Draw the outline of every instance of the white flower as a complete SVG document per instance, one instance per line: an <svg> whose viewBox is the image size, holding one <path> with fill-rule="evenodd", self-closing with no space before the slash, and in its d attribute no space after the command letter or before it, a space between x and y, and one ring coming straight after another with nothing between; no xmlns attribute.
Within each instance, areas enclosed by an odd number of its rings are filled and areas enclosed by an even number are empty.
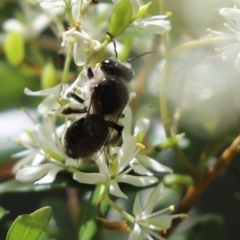
<svg viewBox="0 0 240 240"><path fill-rule="evenodd" d="M31 96L45 96L45 99L39 104L38 109L39 113L45 115L59 108L60 106L57 100L59 99L62 93L66 91L66 90L69 86L66 84L60 84L52 88L36 91L32 91L27 88L24 89L24 93Z"/></svg>
<svg viewBox="0 0 240 240"><path fill-rule="evenodd" d="M170 31L171 30L171 26L170 21L166 20L167 16L165 15L157 15L147 18L139 19L131 23L132 26L137 27L144 30L149 32L153 34L158 34L166 31Z"/></svg>
<svg viewBox="0 0 240 240"><path fill-rule="evenodd" d="M131 111L129 105L124 109L123 114L126 116L120 121L124 127L123 134L123 143L121 148L117 147L112 148L110 152L112 156L113 160L107 164L103 153L97 160L96 163L98 164L100 173L84 173L80 172L74 173L73 178L78 181L82 183L91 184L104 183L108 188L110 193L118 197L128 198L120 189L118 183L122 182L141 187L146 186L158 182L158 180L152 172L159 174L171 173L173 171L171 169L161 164L154 160L149 157L138 153L140 152L142 145L138 143L141 142L146 132L149 125L149 120L145 119L139 119L134 130L134 136L131 135ZM143 176L135 176L128 174L131 170L138 174Z"/></svg>
<svg viewBox="0 0 240 240"><path fill-rule="evenodd" d="M136 150L136 141L134 137L130 136L124 140L123 144L114 160L107 165L105 158L103 154L97 159L96 163L98 164L101 173L86 173L78 172L74 173L73 178L81 183L92 184L102 183L106 185L109 189L110 194L114 195L118 197L127 198L127 197L120 189L118 183L121 182L127 183L132 185L141 187L150 185L158 182L158 179L152 176L133 176L126 173L130 172L134 167L127 167L131 159L135 157L139 150Z"/></svg>
<svg viewBox="0 0 240 240"><path fill-rule="evenodd" d="M154 239L150 236L152 236L156 239L163 240L165 239L160 236L153 230L160 231L166 232L167 229L171 227L172 219L186 216L185 214L171 215L166 215L165 213L173 210L173 206L159 211L154 213L152 213L153 210L160 198L163 191L163 185L159 184L152 192L148 199L147 205L143 211L142 207L141 207L139 194L136 196L133 207L133 213L135 216L135 221L134 228L130 234L128 240L137 240Z"/></svg>
<svg viewBox="0 0 240 240"><path fill-rule="evenodd" d="M155 160L145 155L139 153L138 149L137 153L130 163L133 168L133 172L143 175L147 175L151 176L155 174L152 173L156 173L159 175L167 174L168 173L172 173L172 169L166 166L161 164ZM134 134L133 135L138 143L141 143L149 127L150 123L151 122L147 119L145 118L141 118L137 120L134 130ZM129 107L126 107L124 111L125 117L121 121L124 126L123 135L123 139L126 138L131 135L131 111ZM136 150L137 146L135 146Z"/></svg>
<svg viewBox="0 0 240 240"><path fill-rule="evenodd" d="M35 183L49 183L54 180L56 175L59 171L64 170L68 166L76 166L76 161L67 157L63 151L60 139L64 132L66 125L59 126L56 130L54 122L54 117L46 117L43 119L43 123L37 124L32 130L25 133L20 138L17 142L28 149L14 155L14 157L22 157L13 168L13 172L16 173L16 179L23 182L30 181L35 181L39 179L41 180ZM42 164L45 160L49 163Z"/></svg>
<svg viewBox="0 0 240 240"><path fill-rule="evenodd" d="M51 10L55 8L61 8L65 9L72 8L73 6L78 4L79 0L37 0L42 8Z"/></svg>
<svg viewBox="0 0 240 240"><path fill-rule="evenodd" d="M78 26L76 26L71 28L63 33L62 44L61 44L63 47L66 46L69 41L74 41L73 57L76 64L76 65L81 66L85 64L87 59L87 54L93 51L95 51L99 49L100 45L101 45L99 41L93 39L83 30Z"/></svg>
<svg viewBox="0 0 240 240"><path fill-rule="evenodd" d="M43 14L39 14L34 18L28 21L28 25L23 24L23 23L18 20L14 18L9 19L5 21L2 25L3 29L5 32L9 32L13 31L18 32L23 35L26 39L30 39L35 37L37 36L47 28L51 21L51 20L46 14L42 13Z"/></svg>
<svg viewBox="0 0 240 240"><path fill-rule="evenodd" d="M221 53L221 57L223 61L229 61L235 59L235 67L238 72L240 72L240 9L238 9L235 5L234 8L223 8L219 10L219 14L224 17L225 17L228 22L227 28L233 33L227 33L216 31L211 31L212 33L220 36L224 36L232 38L236 42L228 45L220 49Z"/></svg>

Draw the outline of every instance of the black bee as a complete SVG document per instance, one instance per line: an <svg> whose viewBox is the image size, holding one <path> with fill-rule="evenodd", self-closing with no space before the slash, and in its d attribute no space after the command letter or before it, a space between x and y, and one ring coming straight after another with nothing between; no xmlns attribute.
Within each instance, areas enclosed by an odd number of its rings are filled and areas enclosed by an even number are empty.
<svg viewBox="0 0 240 240"><path fill-rule="evenodd" d="M107 121L101 116L93 114L90 114L86 117L80 118L80 119L72 123L70 127L67 130L64 136L63 140L63 144L65 152L68 156L74 159L86 159L86 160L94 158L95 153L99 151L101 147L105 145L107 141L113 142L113 139L109 140L109 132L111 128L117 131L116 139L120 139L122 133L123 127L111 121Z"/></svg>
<svg viewBox="0 0 240 240"><path fill-rule="evenodd" d="M70 107L66 107L62 110L62 114L68 115L69 114L79 114L86 113L86 116L72 123L72 125L67 129L63 139L63 144L66 154L70 157L76 159L86 159L93 158L96 153L104 146L114 144L119 144L121 141L123 126L118 125L117 123L120 117L122 117L122 112L129 100L129 90L128 85L131 81L133 79L134 73L129 62L133 60L132 58L126 62L121 62L117 60L109 59L104 59L100 64L100 71L95 76L90 66L86 66L87 75L89 79L89 99L84 100L73 91L73 92L68 93L68 97L73 98L84 107L76 109ZM150 52L136 56L139 57L149 53Z"/></svg>
<svg viewBox="0 0 240 240"><path fill-rule="evenodd" d="M121 140L123 127L117 124L118 119L121 117L123 109L124 109L129 99L129 92L127 84L132 80L134 74L131 69L131 65L127 63L122 63L116 60L106 59L101 62L99 76L94 76L92 69L88 65L86 68L89 81L89 92L90 99L83 100L82 98L73 91L68 94L68 97L72 98L84 106L84 107L77 109L67 107L62 110L62 114L68 115L69 114L78 114L86 113L86 116L79 119L72 123L67 129L63 138L63 146L66 154L70 157L76 159L85 159L94 158L94 155L103 147L109 144L118 144Z"/></svg>

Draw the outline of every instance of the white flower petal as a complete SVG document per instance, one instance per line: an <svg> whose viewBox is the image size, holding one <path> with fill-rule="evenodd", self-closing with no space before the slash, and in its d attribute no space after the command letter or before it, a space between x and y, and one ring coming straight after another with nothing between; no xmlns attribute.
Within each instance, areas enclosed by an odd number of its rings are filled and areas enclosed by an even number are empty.
<svg viewBox="0 0 240 240"><path fill-rule="evenodd" d="M106 163L105 155L103 154L101 154L96 161L96 162L99 167L99 168L103 174L108 175L109 171L108 167Z"/></svg>
<svg viewBox="0 0 240 240"><path fill-rule="evenodd" d="M151 218L147 220L150 225L151 225L151 229L156 230L160 230L158 231L170 228L172 223L173 217L174 216L168 215L162 215L160 216L156 216L158 217Z"/></svg>
<svg viewBox="0 0 240 240"><path fill-rule="evenodd" d="M157 185L154 189L149 197L146 208L145 209L143 213L145 215L146 215L150 214L161 196L161 195L163 191L163 184L161 183Z"/></svg>
<svg viewBox="0 0 240 240"><path fill-rule="evenodd" d="M219 13L220 15L225 17L227 19L232 19L234 20L239 19L240 11L240 9L236 8L221 8L219 11Z"/></svg>
<svg viewBox="0 0 240 240"><path fill-rule="evenodd" d="M173 172L172 169L166 166L161 164L155 160L145 155L139 154L138 153L137 157L136 157L140 164L147 168L150 171L154 173L171 173Z"/></svg>
<svg viewBox="0 0 240 240"><path fill-rule="evenodd" d="M85 52L85 46L83 41L81 40L83 39L76 39L76 43L74 45L74 53L73 55L75 64L79 66L81 66L85 64L87 59L87 56Z"/></svg>
<svg viewBox="0 0 240 240"><path fill-rule="evenodd" d="M235 67L238 72L240 72L240 54L239 52L235 60Z"/></svg>
<svg viewBox="0 0 240 240"><path fill-rule="evenodd" d="M23 152L28 154L24 157L14 165L12 172L15 173L23 167L21 166L29 165L27 164L31 163L34 158L36 154L36 153L28 150ZM22 153L21 151L20 153Z"/></svg>
<svg viewBox="0 0 240 240"><path fill-rule="evenodd" d="M73 179L81 183L90 184L94 184L102 182L105 182L107 179L105 174L97 173L87 173L81 172L77 172L73 174Z"/></svg>
<svg viewBox="0 0 240 240"><path fill-rule="evenodd" d="M158 180L156 177L146 176L140 176L124 175L120 175L122 176L118 176L114 179L118 182L125 182L125 183L140 187L147 186L155 183L159 181Z"/></svg>
<svg viewBox="0 0 240 240"><path fill-rule="evenodd" d="M141 207L139 194L137 194L134 202L133 209L133 213L135 216L137 221L139 220L142 215L142 209Z"/></svg>
<svg viewBox="0 0 240 240"><path fill-rule="evenodd" d="M2 27L4 31L8 32L12 31L20 33L24 35L25 37L27 34L27 30L26 26L23 25L19 20L12 18L9 19L3 22Z"/></svg>
<svg viewBox="0 0 240 240"><path fill-rule="evenodd" d="M50 10L56 7L54 3L48 2L44 2L40 3L40 5L42 8Z"/></svg>
<svg viewBox="0 0 240 240"><path fill-rule="evenodd" d="M57 96L55 95L51 95L49 96L43 100L39 106L38 105L38 109L39 113L44 114L46 114L54 110L59 109L60 105L57 100Z"/></svg>
<svg viewBox="0 0 240 240"><path fill-rule="evenodd" d="M141 230L141 229L138 224L135 223L134 226L134 228L131 232L129 236L128 240L144 240L144 235L142 231Z"/></svg>
<svg viewBox="0 0 240 240"><path fill-rule="evenodd" d="M151 122L147 119L145 118L141 118L137 120L136 125L134 129L134 136L137 136L140 132L142 136L146 136L145 135L149 127L150 123Z"/></svg>
<svg viewBox="0 0 240 240"><path fill-rule="evenodd" d="M223 61L229 61L235 58L237 54L240 50L240 45L237 43L233 43L235 44L231 44L229 45L225 48L224 49L222 52L222 55L221 56Z"/></svg>
<svg viewBox="0 0 240 240"><path fill-rule="evenodd" d="M110 180L109 183L110 187L109 185L109 190L110 194L114 195L114 196L123 198L127 199L128 198L120 189L118 183L114 180Z"/></svg>
<svg viewBox="0 0 240 240"><path fill-rule="evenodd" d="M23 182L28 182L35 181L39 179L50 171L55 165L56 164L48 163L50 164L45 164L37 166L28 166L24 168L17 171L16 176L16 180Z"/></svg>
<svg viewBox="0 0 240 240"><path fill-rule="evenodd" d="M51 21L51 19L46 14L42 13L43 14L38 14L35 19L32 20L31 24L31 28L33 32L33 35L37 35L40 34L43 30L47 28Z"/></svg>
<svg viewBox="0 0 240 240"><path fill-rule="evenodd" d="M60 94L61 88L62 88L62 84L60 84L56 86L55 87L42 90L38 91L31 91L30 89L26 88L24 89L24 93L31 96L47 96L51 94L57 95L55 94Z"/></svg>
<svg viewBox="0 0 240 240"><path fill-rule="evenodd" d="M124 126L123 133L123 139L125 142L126 137L131 136L131 130L132 116L132 112L128 104L123 111L124 116L125 114L124 118L120 119L121 124Z"/></svg>
<svg viewBox="0 0 240 240"><path fill-rule="evenodd" d="M141 165L139 164L133 164L132 167L133 167L133 171L138 174L141 175L145 175L152 176L153 174L153 173L149 171Z"/></svg>
<svg viewBox="0 0 240 240"><path fill-rule="evenodd" d="M34 158L33 160L32 158L32 162L31 165L34 166L41 164L46 158L45 155L41 154L38 152L36 153L34 154L36 154Z"/></svg>
<svg viewBox="0 0 240 240"><path fill-rule="evenodd" d="M123 144L119 152L118 157L119 164L118 169L118 173L119 173L129 164L130 160L134 157L134 153L136 149L136 141L135 137L131 136L127 137L123 143Z"/></svg>
<svg viewBox="0 0 240 240"><path fill-rule="evenodd" d="M171 30L171 26L170 21L161 18L164 18L164 16L151 16L153 17L143 19L139 19L135 21L132 23L130 24L136 27L138 27L147 31L154 34L155 33L161 33L166 31L170 31Z"/></svg>
<svg viewBox="0 0 240 240"><path fill-rule="evenodd" d="M44 177L34 183L37 184L41 184L52 183L55 179L58 172L64 169L63 166L59 166L56 164L55 163L55 167L48 172Z"/></svg>

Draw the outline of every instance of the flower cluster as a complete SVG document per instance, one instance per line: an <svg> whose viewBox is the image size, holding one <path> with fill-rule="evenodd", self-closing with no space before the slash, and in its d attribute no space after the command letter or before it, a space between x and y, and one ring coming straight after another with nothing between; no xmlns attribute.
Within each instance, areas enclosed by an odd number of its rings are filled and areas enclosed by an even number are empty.
<svg viewBox="0 0 240 240"><path fill-rule="evenodd" d="M235 64L235 67L238 72L240 72L240 19L240 10L236 5L232 8L222 8L219 10L219 14L224 17L227 21L225 25L225 27L229 29L230 33L223 32L217 31L211 31L212 33L216 35L225 37L229 37L232 42L228 45L220 49L221 55L221 57L223 61L227 61L234 60ZM235 5L236 4L240 4L239 1L234 1Z"/></svg>

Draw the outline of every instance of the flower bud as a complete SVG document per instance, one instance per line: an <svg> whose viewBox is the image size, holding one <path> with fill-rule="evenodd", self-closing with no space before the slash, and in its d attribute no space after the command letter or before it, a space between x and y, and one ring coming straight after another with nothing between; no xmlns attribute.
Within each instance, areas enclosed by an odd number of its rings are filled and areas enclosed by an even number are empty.
<svg viewBox="0 0 240 240"><path fill-rule="evenodd" d="M118 36L127 28L130 23L132 18L133 12L131 4L129 0L122 0L116 5L113 11L108 28L108 32L114 37L116 37Z"/></svg>
<svg viewBox="0 0 240 240"><path fill-rule="evenodd" d="M8 32L4 41L3 49L8 62L12 65L15 66L19 65L23 60L25 55L25 51L24 40L23 36L20 33L16 32Z"/></svg>
<svg viewBox="0 0 240 240"><path fill-rule="evenodd" d="M52 62L53 61L48 61L46 65L44 66L43 71L41 77L41 85L42 89L45 89L53 87L56 85L57 85L57 77L56 70Z"/></svg>

